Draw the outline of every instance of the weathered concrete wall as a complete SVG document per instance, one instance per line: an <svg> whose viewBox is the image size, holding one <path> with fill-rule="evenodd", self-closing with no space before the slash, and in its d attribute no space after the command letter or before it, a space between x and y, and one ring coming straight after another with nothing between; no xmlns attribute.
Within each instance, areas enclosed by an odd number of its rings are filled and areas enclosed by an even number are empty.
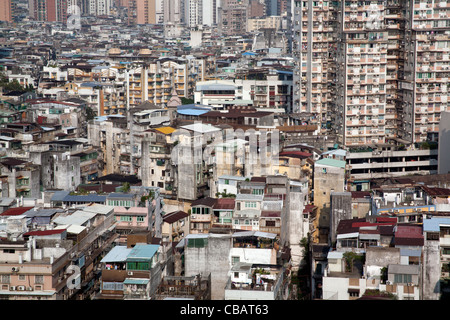
<svg viewBox="0 0 450 320"><path fill-rule="evenodd" d="M193 276L200 273L204 275L211 274L211 300L223 300L230 267L229 253L232 246L232 239L230 235L211 235L207 238L208 242L206 246L202 248L195 248L185 247L185 276Z"/></svg>
<svg viewBox="0 0 450 320"><path fill-rule="evenodd" d="M331 243L334 243L336 240L336 229L338 225L341 220L352 219L352 200L350 192L333 192L330 196L330 229L329 234Z"/></svg>
<svg viewBox="0 0 450 320"><path fill-rule="evenodd" d="M291 249L293 270L297 270L300 266L303 256L303 248L300 244L302 239L307 236L307 232L309 228L308 220L304 220L303 217L304 202L305 194L302 192L297 192L291 191L289 194L289 207L286 211L288 215L287 221L282 220L283 224L287 222L288 224L286 232L287 232L287 241L289 244Z"/></svg>
<svg viewBox="0 0 450 320"><path fill-rule="evenodd" d="M438 174L443 174L450 173L450 152L448 152L450 145L450 112L441 112L440 116L439 133L438 159Z"/></svg>
<svg viewBox="0 0 450 320"><path fill-rule="evenodd" d="M317 230L314 234L314 242L327 243L329 239L328 230L330 226L330 197L332 192L343 192L344 188L345 172L343 168L327 166L315 165L314 172L314 205L318 207L317 212L317 218L314 223ZM326 172L323 170L326 169Z"/></svg>
<svg viewBox="0 0 450 320"><path fill-rule="evenodd" d="M440 295L440 290L439 281L441 273L440 260L440 250L439 241L425 240L423 251L422 280L423 286L423 293L422 300L438 300Z"/></svg>
<svg viewBox="0 0 450 320"><path fill-rule="evenodd" d="M375 266L386 267L390 264L400 264L400 248L372 247L367 247L366 252L366 263L365 261L366 266Z"/></svg>

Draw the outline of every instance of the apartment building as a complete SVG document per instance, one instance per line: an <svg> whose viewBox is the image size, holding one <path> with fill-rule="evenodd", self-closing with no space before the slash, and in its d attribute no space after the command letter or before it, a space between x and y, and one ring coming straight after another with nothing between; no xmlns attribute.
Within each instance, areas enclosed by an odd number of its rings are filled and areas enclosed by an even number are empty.
<svg viewBox="0 0 450 320"><path fill-rule="evenodd" d="M242 35L246 33L247 25L247 6L245 5L243 0L222 0L221 6L219 9L219 18L218 29L222 35Z"/></svg>
<svg viewBox="0 0 450 320"><path fill-rule="evenodd" d="M203 25L203 0L185 0L184 3L184 23L189 27L195 27Z"/></svg>
<svg viewBox="0 0 450 320"><path fill-rule="evenodd" d="M122 245L114 247L101 261L103 267L100 288L100 293L94 298L99 299L138 300L150 300L156 292L162 277L162 269L165 263L164 246L158 244L142 243L136 243L132 246L127 244L127 246Z"/></svg>
<svg viewBox="0 0 450 320"><path fill-rule="evenodd" d="M233 234L191 234L186 236L182 246L184 247L185 275L190 276L200 273L205 274L211 273L211 299L216 300L223 299L229 294L231 299L239 294L239 286L232 286L233 279L243 279L236 274L238 265L243 264L257 264L264 265L268 268L277 268L277 254L276 235L269 233L248 231L250 232L237 232ZM266 289L266 292L261 292L261 298L274 297L274 288L278 286L272 285ZM237 281L242 283L244 289L252 291L245 293L246 297L250 293L254 290L258 293L256 288L253 289L248 283L244 285L244 281ZM258 283L264 288L263 282ZM231 292L226 292L229 290L234 290ZM275 274L279 273L274 270Z"/></svg>
<svg viewBox="0 0 450 320"><path fill-rule="evenodd" d="M385 6L383 2L375 1L359 3L355 2L342 2L338 15L338 27L341 32L337 34L343 41L338 45L337 56L337 71L338 75L337 86L339 93L336 98L338 120L338 139L345 145L363 145L371 143L385 143L386 84L387 58L387 33L384 23Z"/></svg>
<svg viewBox="0 0 450 320"><path fill-rule="evenodd" d="M31 209L18 215L2 216L3 234L1 244L2 252L0 259L1 287L0 293L4 299L19 300L61 300L73 298L83 299L90 296L94 287L93 280L97 275L97 264L102 253L109 247L116 237L110 229L113 225L112 207L99 205L88 205L82 210L52 210L48 209L43 212ZM34 222L40 221L39 228L26 222L32 217Z"/></svg>
<svg viewBox="0 0 450 320"><path fill-rule="evenodd" d="M380 143L407 144L437 139L440 113L448 110L447 94L448 68L448 3L441 1L346 1L337 2L304 0L294 1L293 14L293 53L296 63L294 74L294 111L308 114L311 122L317 122L324 129L332 122L340 144L348 146Z"/></svg>
<svg viewBox="0 0 450 320"><path fill-rule="evenodd" d="M280 16L268 16L264 18L256 18L248 19L247 22L247 30L248 32L252 32L257 31L261 29L268 28L277 30L281 27L282 17Z"/></svg>
<svg viewBox="0 0 450 320"><path fill-rule="evenodd" d="M329 114L333 98L332 96L335 76L336 72L335 67L335 51L336 33L337 29L335 25L336 13L336 5L329 1L315 1L306 0L302 1L294 1L293 12L293 44L292 52L295 59L294 75L293 110L294 113L303 113L308 114L310 119L309 124L316 124L322 129L326 129L327 122L331 119Z"/></svg>
<svg viewBox="0 0 450 320"><path fill-rule="evenodd" d="M404 176L410 174L436 174L438 169L438 149L419 149L417 150L402 150L398 151L394 150L378 150L362 152L351 152L347 153L346 160L350 178L354 181L362 181L366 179L383 178Z"/></svg>
<svg viewBox="0 0 450 320"><path fill-rule="evenodd" d="M0 3L0 21L12 22L12 0L2 0Z"/></svg>
<svg viewBox="0 0 450 320"><path fill-rule="evenodd" d="M405 50L404 77L401 86L404 104L403 109L403 118L401 130L403 138L412 143L425 141L432 136L437 136L439 131L440 112L449 111L448 98L448 82L450 74L449 57L450 50L449 37L450 23L449 25L450 4L445 1L424 1L407 1L404 8L406 29L405 34Z"/></svg>
<svg viewBox="0 0 450 320"><path fill-rule="evenodd" d="M31 3L29 15L36 21L40 21L59 22L66 23L67 21L68 14L67 10L68 4L67 0L31 0L30 3Z"/></svg>

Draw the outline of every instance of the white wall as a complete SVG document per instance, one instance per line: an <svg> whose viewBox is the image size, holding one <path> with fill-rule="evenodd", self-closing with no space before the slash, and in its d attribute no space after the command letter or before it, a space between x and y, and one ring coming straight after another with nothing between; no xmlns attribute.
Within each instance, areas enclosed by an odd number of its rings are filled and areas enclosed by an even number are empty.
<svg viewBox="0 0 450 320"><path fill-rule="evenodd" d="M327 277L323 277L323 300L349 300L348 287L348 278L339 278Z"/></svg>
<svg viewBox="0 0 450 320"><path fill-rule="evenodd" d="M252 263L259 264L276 264L276 254L275 250L271 249L245 248L232 248L230 251L230 266L231 264L231 257L240 256L240 262Z"/></svg>

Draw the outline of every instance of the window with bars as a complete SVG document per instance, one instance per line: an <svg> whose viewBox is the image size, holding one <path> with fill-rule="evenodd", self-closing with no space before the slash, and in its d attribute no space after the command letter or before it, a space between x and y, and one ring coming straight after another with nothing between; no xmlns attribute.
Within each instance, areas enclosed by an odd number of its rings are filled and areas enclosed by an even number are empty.
<svg viewBox="0 0 450 320"><path fill-rule="evenodd" d="M394 277L394 283L411 283L412 281L412 275L408 274L395 274Z"/></svg>
<svg viewBox="0 0 450 320"><path fill-rule="evenodd" d="M188 239L188 247L191 248L202 248L206 246L207 246L208 240L204 238L200 238L198 239Z"/></svg>

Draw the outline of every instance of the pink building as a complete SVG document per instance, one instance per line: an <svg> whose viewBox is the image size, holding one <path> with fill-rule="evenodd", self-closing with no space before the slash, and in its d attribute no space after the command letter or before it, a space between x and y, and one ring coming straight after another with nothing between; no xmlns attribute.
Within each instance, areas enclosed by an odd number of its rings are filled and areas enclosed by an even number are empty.
<svg viewBox="0 0 450 320"><path fill-rule="evenodd" d="M12 20L12 13L11 0L0 0L0 21L4 21L11 22Z"/></svg>
<svg viewBox="0 0 450 320"><path fill-rule="evenodd" d="M114 213L117 224L116 228L119 230L122 229L130 229L134 231L140 231L147 230L149 226L148 225L148 207L133 207L127 208L120 206L115 206L114 209Z"/></svg>

